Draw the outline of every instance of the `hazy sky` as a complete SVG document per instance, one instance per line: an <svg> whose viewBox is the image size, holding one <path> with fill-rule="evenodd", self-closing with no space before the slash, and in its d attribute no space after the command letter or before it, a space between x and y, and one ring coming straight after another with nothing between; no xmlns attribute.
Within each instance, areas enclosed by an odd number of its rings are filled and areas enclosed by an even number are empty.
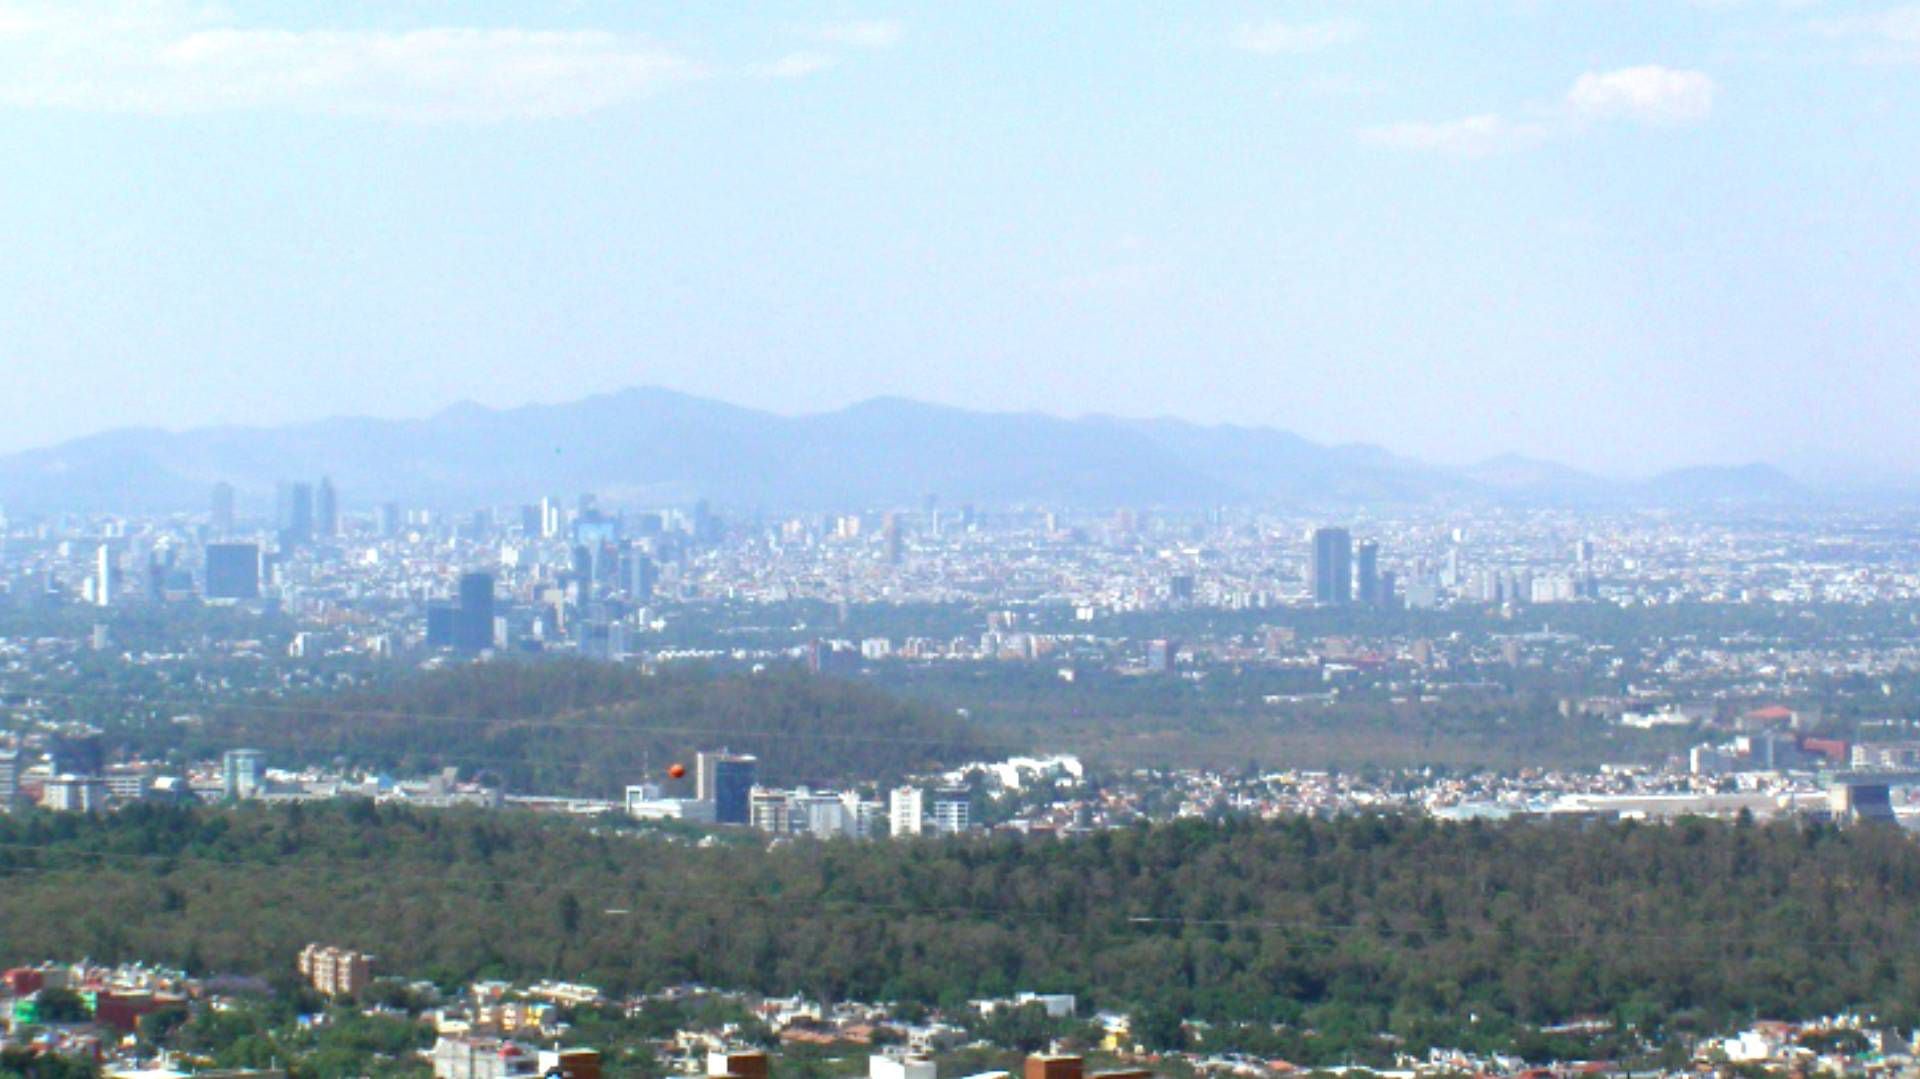
<svg viewBox="0 0 1920 1079"><path fill-rule="evenodd" d="M811 411L887 393L983 408L1146 414L1263 424L1455 462L1513 449L1621 474L1708 460L1853 461L1903 470L1920 457L1920 6L1770 0L1448 3L755 5L688 3L0 3L0 450L131 424L267 423L342 413L422 415L464 398L500 406L652 383L783 411Z"/></svg>

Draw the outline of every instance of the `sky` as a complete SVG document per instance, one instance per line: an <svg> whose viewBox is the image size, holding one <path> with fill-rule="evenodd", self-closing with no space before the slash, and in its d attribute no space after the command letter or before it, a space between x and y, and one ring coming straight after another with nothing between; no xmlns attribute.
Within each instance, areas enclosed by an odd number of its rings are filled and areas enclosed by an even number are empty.
<svg viewBox="0 0 1920 1079"><path fill-rule="evenodd" d="M1625 477L1688 464L1772 461L1812 476L1911 474L1920 462L1920 4L1742 0L999 4L462 3L437 0L297 4L0 0L0 452L124 426L282 423L345 414L418 417L464 400L502 407L652 384L791 414L893 394L972 408L1132 415L1272 426L1451 464L1514 451Z"/></svg>

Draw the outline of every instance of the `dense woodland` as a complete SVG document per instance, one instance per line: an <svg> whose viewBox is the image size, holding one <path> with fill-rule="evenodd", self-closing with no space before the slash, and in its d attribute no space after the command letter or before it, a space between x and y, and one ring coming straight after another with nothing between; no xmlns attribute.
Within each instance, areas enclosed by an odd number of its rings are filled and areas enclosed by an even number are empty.
<svg viewBox="0 0 1920 1079"><path fill-rule="evenodd" d="M217 811L137 807L104 819L27 813L0 823L0 962L83 956L171 961L198 973L241 972L288 980L297 947L317 939L375 952L384 971L453 983L475 976L563 976L622 990L688 982L843 998L946 1002L1025 989L1075 992L1092 1005L1135 1009L1178 1037L1177 1016L1215 1020L1212 1045L1248 1044L1302 1061L1380 1052L1382 1030L1413 1044L1507 1045L1523 1027L1598 1015L1641 1030L1710 1030L1755 1017L1807 1017L1862 1006L1899 1025L1920 1023L1920 967L1909 954L1920 933L1920 850L1893 829L1688 822L1675 825L1459 824L1377 817L1144 827L1065 841L1000 837L945 841L692 845L683 840L506 813L431 812L352 804Z"/></svg>
<svg viewBox="0 0 1920 1079"><path fill-rule="evenodd" d="M650 674L631 667L572 659L464 665L395 679L380 685L279 701L243 703L215 710L204 726L187 734L189 752L207 756L240 744L266 749L276 765L343 762L413 775L450 766L469 776L486 776L514 791L617 797L628 783L664 779L667 766L701 750L725 747L759 756L761 778L776 783L890 780L902 774L976 758L984 751L974 730L951 713L897 699L877 690L781 668L754 674L720 674L678 666Z"/></svg>

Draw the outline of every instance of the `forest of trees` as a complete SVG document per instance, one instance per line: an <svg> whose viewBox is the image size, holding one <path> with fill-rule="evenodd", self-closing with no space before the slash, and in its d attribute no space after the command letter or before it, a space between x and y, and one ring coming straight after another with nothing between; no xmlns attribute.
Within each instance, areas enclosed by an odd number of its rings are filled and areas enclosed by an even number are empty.
<svg viewBox="0 0 1920 1079"><path fill-rule="evenodd" d="M490 662L409 675L379 685L284 700L243 702L214 710L199 729L164 729L155 734L202 758L240 744L264 749L276 765L341 762L413 775L452 766L469 776L489 776L514 791L617 797L626 784L661 775L671 761L691 762L695 751L723 747L759 756L761 778L774 783L878 781L979 757L984 751L975 730L952 713L895 698L870 687L809 676L791 667L728 675L675 666L651 674L632 667L577 660Z"/></svg>
<svg viewBox="0 0 1920 1079"><path fill-rule="evenodd" d="M455 983L476 976L564 976L620 991L691 981L772 992L943 1003L1022 990L1077 992L1089 1004L1216 1021L1218 1044L1244 1038L1302 1061L1368 1049L1383 1030L1411 1045L1496 1043L1524 1026L1608 1016L1627 1029L1713 1030L1756 1017L1802 1018L1861 1006L1902 1027L1920 1023L1920 972L1902 949L1920 933L1920 849L1893 829L1688 821L1676 825L1456 824L1388 817L1151 826L1064 840L994 836L967 840L710 846L517 814L422 811L346 803L227 811L133 808L105 819L29 814L0 823L0 961L146 959L286 980L299 946L314 939L373 951L385 972Z"/></svg>

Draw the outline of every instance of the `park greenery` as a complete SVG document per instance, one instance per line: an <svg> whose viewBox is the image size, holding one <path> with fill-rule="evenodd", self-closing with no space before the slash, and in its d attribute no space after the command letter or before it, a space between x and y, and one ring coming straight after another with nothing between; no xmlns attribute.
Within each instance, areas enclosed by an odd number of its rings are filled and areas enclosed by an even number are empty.
<svg viewBox="0 0 1920 1079"><path fill-rule="evenodd" d="M1715 1031L1758 1018L1798 1019L1862 1008L1899 1027L1920 1025L1920 972L1896 946L1920 932L1920 851L1893 829L1689 820L1673 825L1520 822L1451 824L1397 817L1173 823L1056 840L999 835L957 840L703 845L523 814L420 810L352 803L217 810L135 807L106 818L26 813L0 823L0 963L79 955L179 963L195 974L242 973L289 985L294 952L314 939L374 952L384 972L455 986L475 977L568 977L622 993L684 983L948 1007L1021 990L1075 992L1086 1005L1132 1012L1148 1045L1246 1049L1305 1063L1385 1059L1391 1050L1440 1045L1577 1056L1539 1033L1552 1024L1601 1018L1623 1040Z"/></svg>

